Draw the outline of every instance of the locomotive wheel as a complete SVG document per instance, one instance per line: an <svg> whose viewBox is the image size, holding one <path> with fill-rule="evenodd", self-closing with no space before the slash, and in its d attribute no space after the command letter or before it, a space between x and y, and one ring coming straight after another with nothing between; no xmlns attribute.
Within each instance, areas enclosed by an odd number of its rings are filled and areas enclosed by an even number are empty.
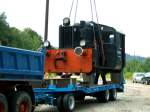
<svg viewBox="0 0 150 112"><path fill-rule="evenodd" d="M110 96L109 94L109 100L111 101L115 101L117 98L117 90L115 89L111 89L109 92Z"/></svg>
<svg viewBox="0 0 150 112"><path fill-rule="evenodd" d="M17 92L16 94L15 92L11 100L10 107L11 111L14 112L32 112L32 104L31 97L29 96L30 95L25 92Z"/></svg>
<svg viewBox="0 0 150 112"><path fill-rule="evenodd" d="M71 94L66 94L63 99L63 103L64 111L67 112L73 112L73 111L75 107L75 100L73 95Z"/></svg>
<svg viewBox="0 0 150 112"><path fill-rule="evenodd" d="M4 96L1 92L0 95L0 112L8 112L8 105L7 98L5 96L5 94Z"/></svg>

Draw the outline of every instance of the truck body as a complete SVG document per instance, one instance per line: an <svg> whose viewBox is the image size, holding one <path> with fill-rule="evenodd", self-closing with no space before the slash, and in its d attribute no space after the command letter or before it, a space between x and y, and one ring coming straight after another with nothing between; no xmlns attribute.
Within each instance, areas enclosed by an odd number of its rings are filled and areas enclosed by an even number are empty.
<svg viewBox="0 0 150 112"><path fill-rule="evenodd" d="M41 80L43 79L44 69L44 53L40 52L36 52L27 50L23 50L15 48L0 46L0 78L1 78L0 80L10 80L11 78L11 81L16 80L14 81L19 80L27 81L30 80Z"/></svg>
<svg viewBox="0 0 150 112"><path fill-rule="evenodd" d="M33 110L33 106L35 103L35 98L31 83L30 85L30 82L38 83L42 81L44 76L44 53L42 52L38 52L26 50L15 48L10 47L0 46L0 112L26 112L30 112ZM18 103L18 106L15 106L18 101L19 105Z"/></svg>

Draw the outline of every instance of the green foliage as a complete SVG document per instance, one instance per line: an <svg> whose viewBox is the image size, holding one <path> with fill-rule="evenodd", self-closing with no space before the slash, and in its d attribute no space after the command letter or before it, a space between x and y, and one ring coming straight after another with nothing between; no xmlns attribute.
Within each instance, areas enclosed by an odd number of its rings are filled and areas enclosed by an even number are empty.
<svg viewBox="0 0 150 112"><path fill-rule="evenodd" d="M127 62L126 65L125 69L124 70L125 78L127 79L131 79L132 78L132 74L135 72L150 72L150 57L147 58L143 61L142 62L137 60L132 60Z"/></svg>
<svg viewBox="0 0 150 112"><path fill-rule="evenodd" d="M134 73L130 72L126 72L124 73L125 79L130 80L132 79L132 74Z"/></svg>
<svg viewBox="0 0 150 112"><path fill-rule="evenodd" d="M24 29L23 34L26 35L26 41L30 42L28 43L32 45L29 46L29 49L36 50L41 46L42 42L41 36L38 35L37 32L36 32L29 28L25 28L27 29Z"/></svg>
<svg viewBox="0 0 150 112"><path fill-rule="evenodd" d="M5 13L1 13L3 14L0 14L0 43L4 45L6 45L10 39L9 38L9 26L7 22L6 23L6 18Z"/></svg>
<svg viewBox="0 0 150 112"><path fill-rule="evenodd" d="M136 60L128 61L126 64L126 66L124 70L126 72L150 72L150 57L146 58L143 62Z"/></svg>
<svg viewBox="0 0 150 112"><path fill-rule="evenodd" d="M137 60L130 60L132 61L128 61L126 64L126 66L124 70L126 72L136 72L136 71L140 72L144 71L143 64L144 63Z"/></svg>
<svg viewBox="0 0 150 112"><path fill-rule="evenodd" d="M144 71L146 72L150 72L150 57L149 57L145 59L143 66Z"/></svg>
<svg viewBox="0 0 150 112"><path fill-rule="evenodd" d="M5 46L9 46L19 48L31 50L36 50L41 46L42 42L42 37L36 32L29 28L26 28L22 31L14 27L9 27L8 23L6 21L6 17L4 13L3 12L0 16L0 44L4 45Z"/></svg>

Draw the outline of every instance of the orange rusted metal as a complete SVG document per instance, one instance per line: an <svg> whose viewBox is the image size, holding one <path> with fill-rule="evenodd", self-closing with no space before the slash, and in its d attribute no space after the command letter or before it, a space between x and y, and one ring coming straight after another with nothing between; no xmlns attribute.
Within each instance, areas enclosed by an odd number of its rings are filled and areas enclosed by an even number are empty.
<svg viewBox="0 0 150 112"><path fill-rule="evenodd" d="M47 50L45 64L45 72L52 73L64 73L62 72L69 73L90 73L92 70L92 49L84 49L82 55L80 56L76 55L74 51L74 49L59 49L57 50Z"/></svg>

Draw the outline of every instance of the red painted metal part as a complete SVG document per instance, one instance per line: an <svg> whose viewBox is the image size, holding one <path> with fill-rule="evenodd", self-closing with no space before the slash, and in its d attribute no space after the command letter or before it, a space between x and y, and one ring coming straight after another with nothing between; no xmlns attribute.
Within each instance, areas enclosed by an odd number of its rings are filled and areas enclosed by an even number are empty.
<svg viewBox="0 0 150 112"><path fill-rule="evenodd" d="M62 72L69 73L90 73L92 70L92 49L85 49L83 50L83 54L80 56L79 56L74 53L74 49L59 49L55 50L47 50L45 64L45 72L52 73L64 73Z"/></svg>

